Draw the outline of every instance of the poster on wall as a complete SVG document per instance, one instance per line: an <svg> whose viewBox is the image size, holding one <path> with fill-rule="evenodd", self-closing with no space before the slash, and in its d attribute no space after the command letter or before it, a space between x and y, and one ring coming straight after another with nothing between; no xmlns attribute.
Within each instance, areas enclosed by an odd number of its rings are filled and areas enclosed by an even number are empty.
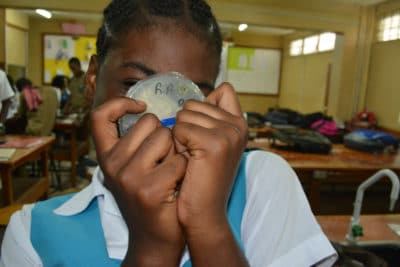
<svg viewBox="0 0 400 267"><path fill-rule="evenodd" d="M59 75L65 75L70 78L72 75L68 65L69 58L76 57L81 61L82 70L86 72L90 58L96 52L95 49L96 38L93 36L76 36L56 34L44 34L43 41L43 84L50 84L54 76Z"/></svg>
<svg viewBox="0 0 400 267"><path fill-rule="evenodd" d="M277 49L264 49L237 47L233 46L228 48L226 81L232 83L238 93L277 95L279 92L280 73L281 65L281 50Z"/></svg>

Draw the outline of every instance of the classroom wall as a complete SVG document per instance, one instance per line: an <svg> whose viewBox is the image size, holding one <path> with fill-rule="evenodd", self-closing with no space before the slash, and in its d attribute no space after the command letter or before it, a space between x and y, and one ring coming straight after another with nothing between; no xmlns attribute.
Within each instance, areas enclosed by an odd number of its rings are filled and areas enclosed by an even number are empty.
<svg viewBox="0 0 400 267"><path fill-rule="evenodd" d="M330 99L328 108L332 114L344 120L349 119L361 108L366 90L366 76L368 72L368 46L365 46L365 34L368 30L368 20L363 18L367 18L371 8L363 7L349 3L327 5L325 0L301 0L297 1L283 0L209 0L218 19L229 22L240 23L244 21L250 24L316 30L328 30L343 33L343 58L340 84L336 94ZM54 9L97 12L101 12L108 0L102 0L94 5L92 1L81 1L77 0L65 1L42 0L39 5L45 8ZM31 54L29 65L30 71L34 73L35 78L38 82L41 76L36 73L37 65L42 63L37 58L41 50L34 46L33 42L30 42L32 46L30 50ZM23 7L39 7L37 1L23 0L2 0L0 6ZM254 100L255 109L263 110L269 99L268 97L264 104Z"/></svg>
<svg viewBox="0 0 400 267"><path fill-rule="evenodd" d="M6 25L5 16L5 10L4 8L0 8L0 67L1 69L5 69L5 41L6 43L5 34L5 23Z"/></svg>
<svg viewBox="0 0 400 267"><path fill-rule="evenodd" d="M10 24L14 26L19 27L23 29L29 29L29 16L20 11L15 9L6 9L6 20L7 24Z"/></svg>
<svg viewBox="0 0 400 267"><path fill-rule="evenodd" d="M236 46L260 48L281 49L283 42L282 37L276 35L262 34L249 32L245 32L233 31L231 35L231 40ZM272 107L276 107L278 103L279 95L275 96L266 95L248 94L239 94L239 100L241 105L244 112L257 112L263 114L265 114L268 109Z"/></svg>
<svg viewBox="0 0 400 267"><path fill-rule="evenodd" d="M343 34L343 57L342 66L340 75L341 79L337 94L333 95L329 102L328 108L333 116L343 120L349 120L359 108L357 105L361 96L363 83L356 82L367 74L361 70L361 65L364 60L365 54L359 54L358 51L364 41L359 33L367 29L360 27L360 20L366 13L362 11L369 8L362 8L356 5L346 4L327 5L325 1L308 0L294 1L254 1L252 0L244 2L239 0L225 1L216 1L211 1L215 13L218 19L238 23L245 21L250 24L285 27L299 29L307 29L321 31L331 31Z"/></svg>
<svg viewBox="0 0 400 267"><path fill-rule="evenodd" d="M400 40L384 42L376 42L376 30L374 30L374 40L372 45L368 79L366 94L365 107L376 114L379 126L392 129L400 130L400 77L399 73L400 67ZM390 1L380 5L376 9L376 23L378 24L381 17L396 11L400 11L400 1Z"/></svg>
<svg viewBox="0 0 400 267"><path fill-rule="evenodd" d="M392 129L400 129L400 74L400 40L395 41L381 42L373 44L371 55L371 62L369 72L369 76L366 101L366 108L376 114L379 126L380 126Z"/></svg>
<svg viewBox="0 0 400 267"><path fill-rule="evenodd" d="M6 62L8 66L10 64L25 67L28 63L28 40L29 20L28 16L20 11L10 9L6 9Z"/></svg>
<svg viewBox="0 0 400 267"><path fill-rule="evenodd" d="M328 68L332 58L332 52L325 52L308 55L296 56L285 55L283 62L281 88L279 102L279 106L283 108L289 108L294 109L303 113L320 112L325 111L324 101L326 92Z"/></svg>
<svg viewBox="0 0 400 267"><path fill-rule="evenodd" d="M44 33L62 33L61 23L67 21L61 20L46 20L42 19L30 18L29 23L30 27L29 32L29 59L28 70L29 76L35 84L42 85L43 70L43 63L42 59L43 55L43 49L42 45ZM95 36L102 21L87 20L89 21L78 20L73 22L75 22L84 24L86 28L86 34Z"/></svg>

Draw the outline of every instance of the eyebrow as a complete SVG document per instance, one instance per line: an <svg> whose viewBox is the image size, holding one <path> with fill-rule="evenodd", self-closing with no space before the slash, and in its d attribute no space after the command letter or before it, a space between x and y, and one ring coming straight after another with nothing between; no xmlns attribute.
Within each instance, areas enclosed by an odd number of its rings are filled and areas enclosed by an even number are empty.
<svg viewBox="0 0 400 267"><path fill-rule="evenodd" d="M156 74L156 71L150 68L139 62L129 61L131 62L127 62L121 65L122 68L130 68L134 69L139 70L149 76L150 75Z"/></svg>
<svg viewBox="0 0 400 267"><path fill-rule="evenodd" d="M127 62L121 65L122 68L128 68L137 69L149 76L152 75L156 74L156 71L150 68L139 62L131 61L129 62ZM202 88L207 89L211 91L214 90L214 85L208 82L195 82L196 85L200 88Z"/></svg>

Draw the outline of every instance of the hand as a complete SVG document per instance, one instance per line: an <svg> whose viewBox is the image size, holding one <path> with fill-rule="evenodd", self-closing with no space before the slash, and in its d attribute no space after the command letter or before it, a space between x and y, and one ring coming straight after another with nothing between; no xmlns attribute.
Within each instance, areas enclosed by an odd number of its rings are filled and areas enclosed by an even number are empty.
<svg viewBox="0 0 400 267"><path fill-rule="evenodd" d="M105 177L104 183L114 196L129 229L129 243L128 252L124 262L127 266L131 264L138 264L142 266L148 266L160 264L164 266L176 266L179 262L184 245L183 235L177 217L176 201L174 195L177 184L184 175L186 168L186 159L181 155L176 153L173 140L169 129L161 127L159 120L153 115L144 115L124 137L119 138L116 125L117 119L127 113L139 113L145 111L145 105L133 100L125 98L119 98L107 102L94 111L91 119L94 139L98 160Z"/></svg>
<svg viewBox="0 0 400 267"><path fill-rule="evenodd" d="M178 217L186 232L191 235L195 230L199 236L206 234L209 230L227 226L227 218L226 214L227 204L239 163L247 141L247 124L243 117L238 100L232 87L228 84L223 84L209 95L204 103L193 101L187 101L182 109L177 115L176 123L173 130L177 151L187 156L188 163L184 179L178 196Z"/></svg>

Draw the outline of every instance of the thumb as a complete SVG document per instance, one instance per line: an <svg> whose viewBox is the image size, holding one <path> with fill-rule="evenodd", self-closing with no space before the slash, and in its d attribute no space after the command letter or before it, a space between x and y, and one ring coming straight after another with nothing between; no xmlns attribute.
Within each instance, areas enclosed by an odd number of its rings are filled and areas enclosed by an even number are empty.
<svg viewBox="0 0 400 267"><path fill-rule="evenodd" d="M218 87L206 98L205 102L209 103L218 107L234 115L241 116L242 116L242 113L237 95L233 87L230 83L224 82Z"/></svg>

